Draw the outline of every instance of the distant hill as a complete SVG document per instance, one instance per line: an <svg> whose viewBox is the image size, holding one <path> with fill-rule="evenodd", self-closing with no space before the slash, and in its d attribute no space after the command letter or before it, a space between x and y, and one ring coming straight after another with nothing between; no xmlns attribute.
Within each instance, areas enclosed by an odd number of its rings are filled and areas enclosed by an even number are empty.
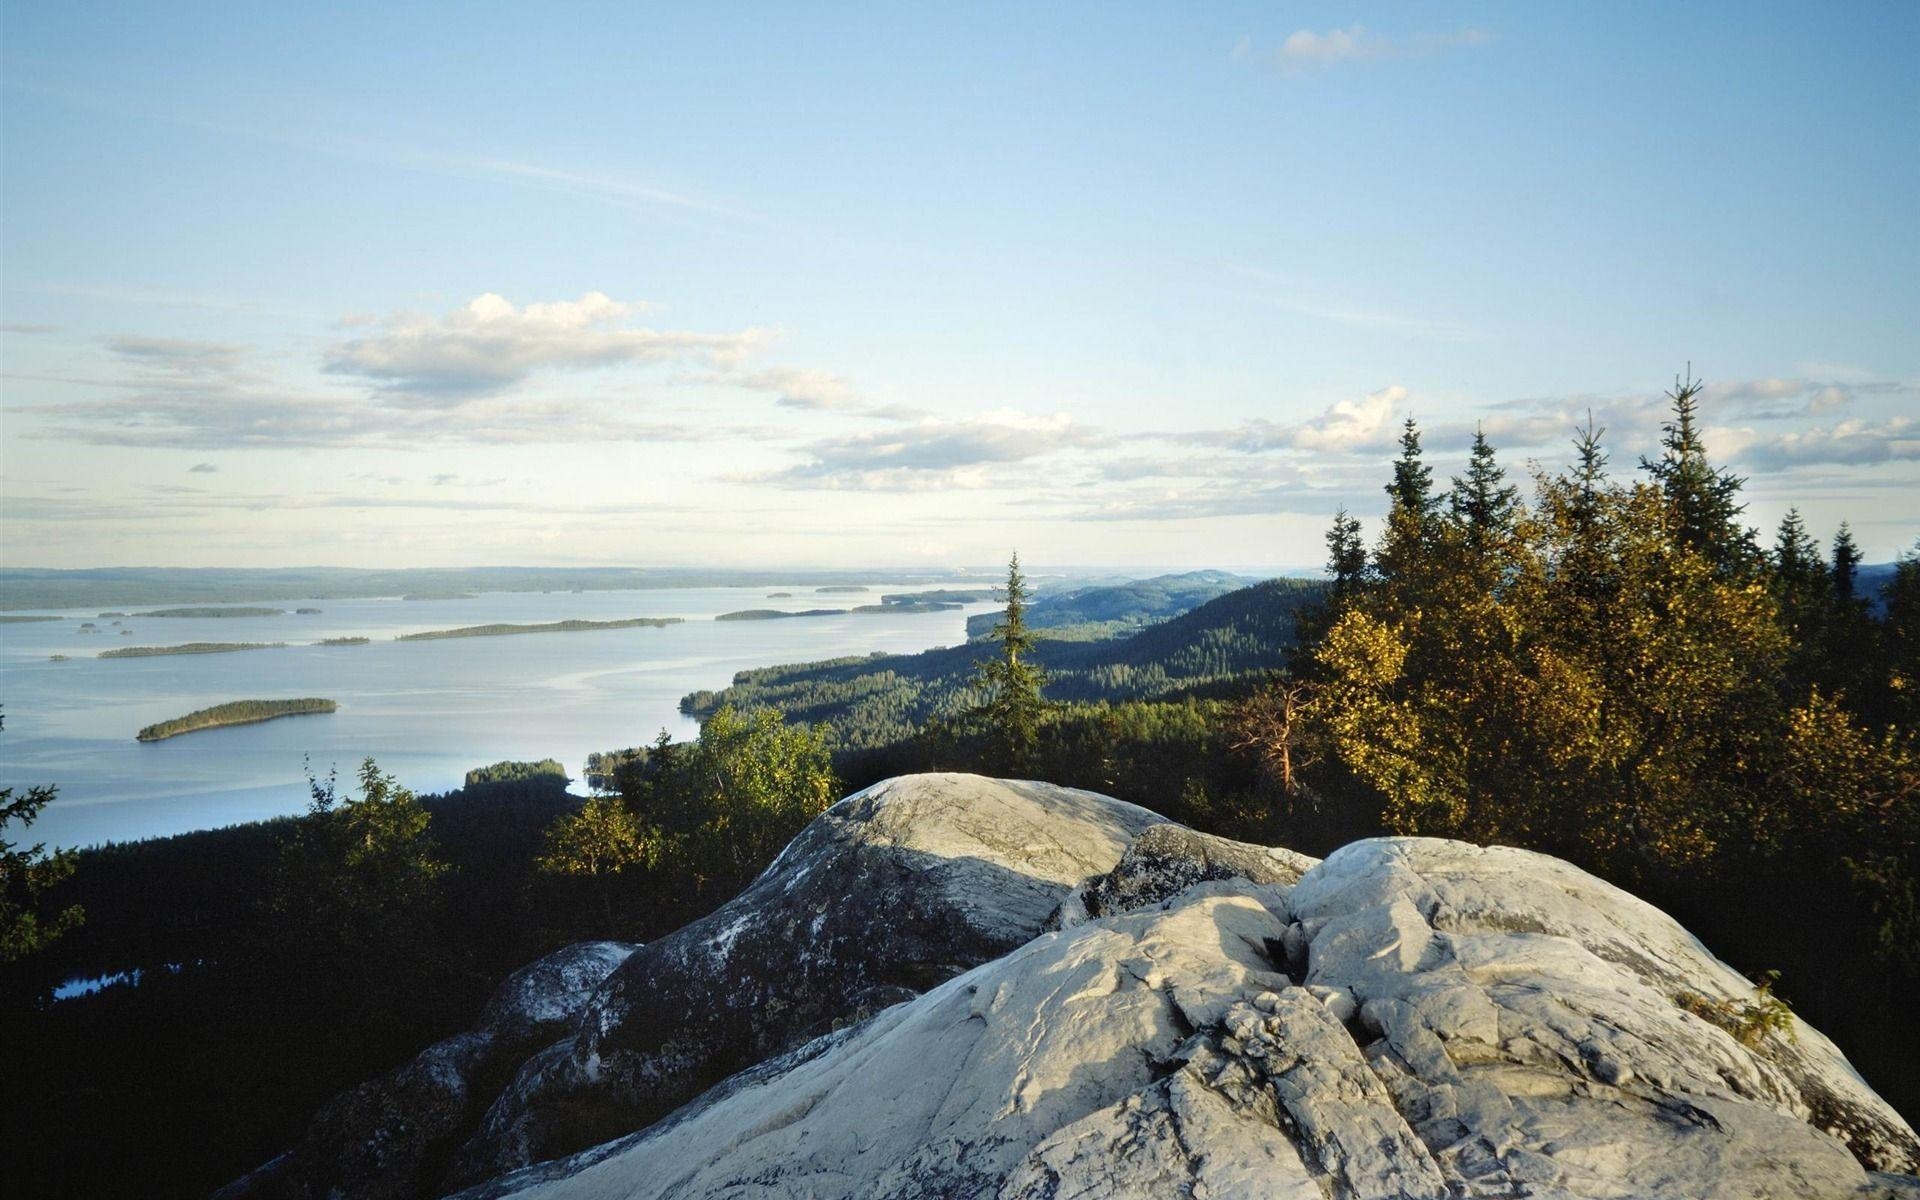
<svg viewBox="0 0 1920 1200"><path fill-rule="evenodd" d="M940 583L966 577L950 571L742 570L737 569L480 567L377 570L319 567L259 569L219 568L108 568L78 569L0 568L0 610L99 608L131 605L293 600L487 592L561 592L718 586L853 585L878 578L897 583Z"/></svg>
<svg viewBox="0 0 1920 1200"><path fill-rule="evenodd" d="M1252 579L1221 571L1203 570L1117 583L1100 583L1041 590L1028 607L1028 622L1036 629L1083 640L1118 636L1195 609L1211 600L1254 583ZM1001 618L998 612L978 614L968 619L967 632L971 638L985 637Z"/></svg>
<svg viewBox="0 0 1920 1200"><path fill-rule="evenodd" d="M1294 640L1294 619L1301 608L1319 598L1324 585L1314 580L1273 580L1228 592L1183 614L1122 637L1096 641L1042 640L1034 656L1049 676L1044 695L1059 701L1114 700L1160 696L1202 689L1282 666ZM993 641L979 640L915 654L878 654L743 671L726 690L693 692L681 700L682 711L703 717L728 702L738 707L778 706L792 719L828 725L840 750L871 749L903 739L931 719L956 715L980 701L972 686L978 663L996 652Z"/></svg>

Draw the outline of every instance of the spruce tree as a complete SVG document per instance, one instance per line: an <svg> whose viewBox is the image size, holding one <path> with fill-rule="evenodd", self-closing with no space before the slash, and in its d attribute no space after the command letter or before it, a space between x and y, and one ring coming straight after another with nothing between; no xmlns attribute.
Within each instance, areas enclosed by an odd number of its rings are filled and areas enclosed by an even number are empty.
<svg viewBox="0 0 1920 1200"><path fill-rule="evenodd" d="M1041 693L1045 674L1028 659L1037 641L1025 622L1027 588L1016 551L1010 561L1006 587L1007 601L1004 617L994 628L990 637L1000 642L1000 652L980 666L980 680L990 694L983 710L1005 764L1012 769L1030 769L1038 744L1039 726L1044 704Z"/></svg>
<svg viewBox="0 0 1920 1200"><path fill-rule="evenodd" d="M1339 597L1351 590L1364 574L1367 564L1367 553L1361 537L1361 522L1342 506L1336 510L1332 525L1325 538L1329 553L1327 569L1332 578L1334 594Z"/></svg>
<svg viewBox="0 0 1920 1200"><path fill-rule="evenodd" d="M1519 496L1518 488L1505 484L1505 471L1497 464L1494 449L1477 426L1466 475L1452 478L1448 500L1451 518L1464 537L1469 549L1477 556L1484 556L1491 547L1511 532L1517 511Z"/></svg>
<svg viewBox="0 0 1920 1200"><path fill-rule="evenodd" d="M1855 600L1858 570L1862 557L1847 523L1843 521L1833 541L1831 575L1834 595L1841 604L1849 604Z"/></svg>
<svg viewBox="0 0 1920 1200"><path fill-rule="evenodd" d="M1705 558L1721 578L1750 575L1760 558L1752 533L1739 520L1746 506L1738 497L1745 480L1709 463L1698 418L1698 400L1705 383L1687 378L1667 393L1673 410L1670 419L1662 425L1661 454L1657 460L1642 459L1641 464L1663 493L1673 525L1673 538L1678 545Z"/></svg>
<svg viewBox="0 0 1920 1200"><path fill-rule="evenodd" d="M1394 463L1392 481L1385 489L1391 502L1376 562L1381 581L1404 603L1417 609L1425 602L1431 592L1434 542L1440 505L1433 493L1431 468L1423 462L1418 426L1411 416L1406 420L1400 441L1401 455Z"/></svg>

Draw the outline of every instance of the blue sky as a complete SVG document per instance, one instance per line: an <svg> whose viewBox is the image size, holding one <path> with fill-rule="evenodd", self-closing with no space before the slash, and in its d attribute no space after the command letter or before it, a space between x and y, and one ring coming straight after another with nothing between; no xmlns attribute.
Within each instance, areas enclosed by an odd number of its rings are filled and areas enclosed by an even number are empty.
<svg viewBox="0 0 1920 1200"><path fill-rule="evenodd" d="M1795 503L1822 536L1849 518L1872 559L1892 558L1920 531L1920 5L1023 6L277 5L6 3L0 36L0 559L9 565L615 563L986 565L1017 543L1032 563L1145 567L1313 565L1335 505L1377 515L1397 421L1414 414L1444 475L1482 421L1514 471L1562 462L1573 421L1595 412L1624 470L1650 442L1671 377L1690 363L1707 381L1711 445L1751 480L1751 519L1768 530Z"/></svg>

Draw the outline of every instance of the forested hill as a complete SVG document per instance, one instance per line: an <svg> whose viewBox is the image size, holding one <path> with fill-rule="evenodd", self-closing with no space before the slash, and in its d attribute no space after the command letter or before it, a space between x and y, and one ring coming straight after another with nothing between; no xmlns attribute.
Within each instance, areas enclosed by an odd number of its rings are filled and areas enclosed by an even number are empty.
<svg viewBox="0 0 1920 1200"><path fill-rule="evenodd" d="M1124 636L1145 626L1177 616L1228 593L1247 587L1254 579L1215 570L1203 570L1114 583L1092 584L1042 590L1034 597L1026 613L1027 622L1036 629L1083 640ZM985 636L999 619L999 613L983 613L967 619L969 638Z"/></svg>
<svg viewBox="0 0 1920 1200"><path fill-rule="evenodd" d="M1034 656L1048 675L1043 695L1054 701L1116 700L1153 697L1201 688L1282 666L1294 639L1295 614L1322 595L1323 585L1314 580L1277 579L1227 593L1189 612L1125 637L1097 641L1041 640ZM744 708L772 706L782 709L790 720L828 725L840 750L871 749L908 737L930 719L958 716L982 701L974 686L977 663L996 652L994 641L980 640L910 655L880 654L750 670L736 674L733 685L719 692L699 691L682 698L682 710L702 718L725 703Z"/></svg>

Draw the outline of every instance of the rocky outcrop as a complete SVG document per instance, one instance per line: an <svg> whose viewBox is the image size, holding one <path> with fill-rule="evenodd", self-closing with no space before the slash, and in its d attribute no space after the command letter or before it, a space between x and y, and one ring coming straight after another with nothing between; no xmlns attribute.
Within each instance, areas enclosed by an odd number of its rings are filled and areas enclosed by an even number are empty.
<svg viewBox="0 0 1920 1200"><path fill-rule="evenodd" d="M743 1073L649 1129L574 1157L495 1180L464 1198L966 1196L1019 1200L1066 1197L1847 1197L1908 1195L1920 1182L1881 1173L1914 1171L1920 1142L1819 1033L1790 1018L1756 1031L1739 1014L1757 1002L1753 988L1660 911L1558 860L1522 851L1419 839L1357 842L1289 882L1204 878L1176 894L1045 934L920 996Z"/></svg>
<svg viewBox="0 0 1920 1200"><path fill-rule="evenodd" d="M433 1045L404 1066L336 1096L318 1112L299 1145L218 1193L218 1200L290 1200L348 1195L369 1200L399 1200L433 1190L446 1169L447 1161L489 1097L528 1054L573 1027L593 992L638 946L602 941L576 944L550 954L507 978L485 1007L475 1028Z"/></svg>
<svg viewBox="0 0 1920 1200"><path fill-rule="evenodd" d="M708 917L650 945L623 964L591 1003L575 1036L533 1058L499 1098L457 1160L452 1179L469 1183L629 1132L671 1111L720 1079L842 1025L855 1022L1025 943L1040 931L1075 884L1112 868L1135 837L1163 818L1111 798L1042 783L992 780L970 775L928 774L893 779L843 800L809 825L751 887Z"/></svg>
<svg viewBox="0 0 1920 1200"><path fill-rule="evenodd" d="M328 1106L301 1147L258 1174L275 1184L236 1195L322 1195L330 1156L338 1195L402 1197L440 1178L469 1200L503 1197L994 1197L1005 1200L1111 1197L1920 1197L1920 1141L1821 1034L1774 1006L1664 913L1558 859L1424 838L1356 842L1324 860L1198 834L1106 797L1039 784L935 774L891 780L841 802L810 826L745 893L707 918L627 956L599 982L547 959L504 985L478 1028ZM486 1059L505 1029L517 1029L514 1055Z"/></svg>
<svg viewBox="0 0 1920 1200"><path fill-rule="evenodd" d="M1063 901L1053 926L1070 927L1101 916L1117 915L1168 899L1201 882L1237 878L1260 884L1295 882L1319 860L1284 848L1258 846L1202 833L1171 823L1153 826L1137 837L1111 871L1082 883Z"/></svg>

